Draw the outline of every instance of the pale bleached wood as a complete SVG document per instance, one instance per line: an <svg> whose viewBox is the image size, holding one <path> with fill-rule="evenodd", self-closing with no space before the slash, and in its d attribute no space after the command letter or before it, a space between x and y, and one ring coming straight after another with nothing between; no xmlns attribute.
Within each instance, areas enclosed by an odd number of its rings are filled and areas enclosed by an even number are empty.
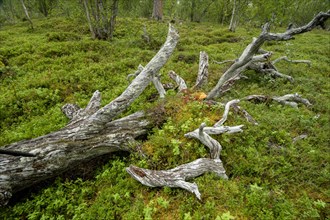
<svg viewBox="0 0 330 220"><path fill-rule="evenodd" d="M200 158L190 163L184 164L169 170L153 170L141 168L132 165L125 169L131 176L142 184L151 187L161 187L165 186L172 187L178 187L195 194L196 197L201 201L201 195L196 183L192 183L185 181L201 175L207 172L213 172L223 179L228 179L220 157L222 146L218 141L212 138L209 134L216 134L242 132L242 125L230 127L221 125L226 121L228 115L229 107L237 103L240 100L232 100L226 104L225 110L222 118L216 125L218 126L206 127L206 123L202 123L199 128L186 134L185 137L198 139L202 143L210 149L210 158Z"/></svg>
<svg viewBox="0 0 330 220"><path fill-rule="evenodd" d="M179 92L180 92L187 89L187 86L184 80L185 79L183 79L172 70L168 73L170 77L170 78L175 81L178 86L178 88Z"/></svg>
<svg viewBox="0 0 330 220"><path fill-rule="evenodd" d="M264 25L261 33L258 38L254 38L250 44L244 50L241 55L221 77L218 82L216 86L208 93L207 100L214 99L220 96L223 90L221 89L227 82L236 77L249 66L250 62L252 62L253 58L260 50L262 45L267 41L284 41L288 40L293 39L294 35L301 34L310 31L320 25L324 25L324 23L330 16L330 11L326 12L321 12L314 17L309 23L303 26L296 28L292 28L283 33L269 33L269 27L270 27L268 23Z"/></svg>
<svg viewBox="0 0 330 220"><path fill-rule="evenodd" d="M298 108L298 103L301 103L308 107L312 106L308 99L303 98L297 93L293 94L287 94L283 96L276 96L272 97L263 95L251 95L244 98L243 99L248 101L267 102L268 100L275 101L279 103L284 105L288 105L294 108Z"/></svg>
<svg viewBox="0 0 330 220"><path fill-rule="evenodd" d="M199 89L206 84L207 84L208 76L208 69L209 65L208 60L209 60L208 55L205 51L201 51L200 54L199 61L199 65L198 74L196 80L196 82L193 88L194 89Z"/></svg>
<svg viewBox="0 0 330 220"><path fill-rule="evenodd" d="M146 116L144 112L138 112L125 117L114 120L117 116L127 108L143 91L158 71L166 62L173 52L179 37L176 30L170 24L168 35L165 43L154 57L119 97L102 108L100 108L101 96L98 90L94 93L86 108L82 109L77 106L72 105L67 109L62 109L71 120L68 125L58 131L29 140L25 140L7 145L2 147L2 151L7 151L23 152L34 157L28 157L20 155L15 156L8 154L2 154L0 160L0 206L6 205L13 193L17 192L47 179L52 178L61 174L69 169L73 169L81 163L116 151L131 151L130 144L136 138L147 133L148 129L153 122L152 118L157 116L151 115Z"/></svg>

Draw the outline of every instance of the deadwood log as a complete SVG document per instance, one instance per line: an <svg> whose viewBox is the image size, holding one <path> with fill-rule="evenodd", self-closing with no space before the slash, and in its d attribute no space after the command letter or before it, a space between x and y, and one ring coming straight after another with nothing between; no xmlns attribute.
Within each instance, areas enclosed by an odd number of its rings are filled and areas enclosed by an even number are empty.
<svg viewBox="0 0 330 220"><path fill-rule="evenodd" d="M232 100L226 104L223 116L213 127L207 127L203 122L199 128L186 134L185 137L190 138L195 138L201 141L204 145L208 147L210 151L210 158L200 158L190 163L184 164L169 170L153 170L141 168L131 165L126 170L132 177L144 185L151 187L160 187L164 186L181 188L195 194L195 196L201 201L201 196L197 184L188 182L187 181L208 172L212 172L221 178L228 179L225 169L220 158L220 155L222 148L221 144L216 140L212 138L209 134L214 134L231 133L242 132L242 125L230 127L228 126L223 126L223 124L227 119L230 106L240 101L238 100Z"/></svg>
<svg viewBox="0 0 330 220"><path fill-rule="evenodd" d="M17 192L40 182L46 179L55 177L87 160L116 151L129 151L129 143L139 136L146 133L148 127L152 122L146 118L144 112L138 112L122 118L113 120L122 112L139 96L152 80L160 69L166 62L173 52L179 37L177 32L170 24L168 35L165 43L154 57L135 78L122 94L104 107L100 109L100 104L101 98L100 93L96 91L85 109L80 109L78 106L69 104L63 107L62 110L71 121L63 129L34 139L22 141L5 146L1 148L3 154L0 155L0 206L6 205L13 193ZM19 156L12 156L17 153L19 153Z"/></svg>
<svg viewBox="0 0 330 220"><path fill-rule="evenodd" d="M330 17L330 11L325 12L327 13L321 12L318 14L307 24L303 26L295 28L291 28L287 30L283 33L270 33L269 30L270 26L267 22L263 27L262 33L260 34L258 38L254 38L251 43L247 46L241 55L229 68L222 76L219 80L217 84L208 94L207 99L210 100L214 99L220 96L223 92L229 90L222 87L228 87L228 83L233 81L233 79L237 79L241 73L249 66L251 62L255 62L257 58L264 58L266 59L270 56L267 52L260 55L255 55L262 51L261 46L267 41L285 41L289 40L294 39L294 35L301 34L310 31L316 27L324 25L325 21ZM272 70L269 74L285 77L284 75Z"/></svg>

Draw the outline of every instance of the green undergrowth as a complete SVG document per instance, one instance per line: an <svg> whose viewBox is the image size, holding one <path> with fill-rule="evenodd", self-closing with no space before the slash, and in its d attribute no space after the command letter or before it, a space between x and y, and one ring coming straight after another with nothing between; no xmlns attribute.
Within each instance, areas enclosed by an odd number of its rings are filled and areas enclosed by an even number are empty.
<svg viewBox="0 0 330 220"><path fill-rule="evenodd" d="M210 126L220 119L224 110L223 105L201 102L194 91L179 95L173 90L169 90L165 101L155 99L156 90L151 86L133 104L125 114L141 110L157 111L161 106L166 109L166 120L164 124L151 130L146 140L140 141L139 145L146 157L133 153L128 158L117 157L95 172L95 178L87 180L58 179L53 185L0 210L1 219L219 219L329 219L330 185L329 149L330 137L330 88L329 79L330 67L329 32L315 30L298 36L292 41L266 43L263 48L274 52L272 60L282 56L297 60L310 60L313 65L294 64L283 61L277 64L279 71L294 77L295 82L291 83L284 79L276 79L249 71L243 74L248 77L237 81L233 88L217 101L223 102L253 94L276 96L292 93L297 93L310 100L313 106L308 108L302 105L297 109L271 102L257 104L243 101L239 104L259 122L257 126L249 123L240 115L231 110L226 125L244 125L242 133L213 136L224 147L220 154L230 180L222 180L210 173L192 180L198 184L203 199L199 202L193 195L181 189L166 188L151 188L141 185L126 173L125 168L131 164L151 169L168 169L209 155L207 149L198 141L185 138L184 134L197 128L203 122ZM102 105L106 104L120 94L128 84L126 76L135 71L139 64L146 65L165 40L168 26L166 22L157 22L141 19L118 19L114 40L110 42L91 40L87 27L82 21L59 18L34 20L35 30L29 30L24 22L0 29L0 146L24 139L32 138L60 129L68 122L59 108L66 103L76 103L84 108L95 90L102 92ZM162 82L169 83L168 71L173 70L186 80L189 86L194 85L198 69L199 51L206 51L210 56L209 83L200 92L208 92L230 64L218 65L212 61L234 60L260 31L256 29L239 28L234 34L225 27L210 23L184 23L175 25L180 34L180 41L170 60L161 70ZM144 24L150 39L149 43L142 38ZM306 135L303 139L293 141L300 135Z"/></svg>

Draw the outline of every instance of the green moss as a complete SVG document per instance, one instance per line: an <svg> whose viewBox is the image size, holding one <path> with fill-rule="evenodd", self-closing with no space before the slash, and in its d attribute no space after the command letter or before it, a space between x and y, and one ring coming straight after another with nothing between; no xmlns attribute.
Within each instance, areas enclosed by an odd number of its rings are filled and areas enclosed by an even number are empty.
<svg viewBox="0 0 330 220"><path fill-rule="evenodd" d="M169 90L166 100L152 103L157 90L150 86L133 104L125 115L142 109L156 111L161 107L166 108L165 123L153 129L148 135L148 139L140 143L146 158L133 154L126 159L116 158L98 171L94 179L86 181L59 180L53 185L13 206L0 209L0 216L5 219L99 219L143 219L147 218L160 219L165 216L169 219L262 219L299 219L326 218L330 216L328 204L330 172L328 146L329 142L330 88L328 81L330 69L329 51L324 45L328 45L329 33L319 30L297 36L293 41L264 44L264 49L274 51L274 58L286 55L291 59L306 59L312 61L312 66L282 62L277 64L279 71L293 76L296 82L290 83L283 79L275 79L249 71L244 73L248 77L237 81L232 89L217 101L223 102L253 94L280 95L297 92L314 103L310 109L302 105L297 109L275 103L257 104L243 101L239 104L259 122L258 126L250 125L241 115L231 112L225 125L244 125L242 133L214 136L223 146L221 157L229 177L229 181L219 180L214 174L206 174L193 180L198 184L202 197L201 203L191 194L181 189L144 187L126 173L125 168L131 164L153 169L168 169L201 157L208 157L208 150L198 141L184 138L184 134L199 127L202 122L212 125L222 117L223 106L205 104L195 99L193 92L177 96L175 91ZM118 96L128 84L125 76L134 72L139 64L146 65L164 41L168 25L145 19L127 19L119 18L114 40L110 42L91 40L87 25L81 21L59 17L35 21L36 30L27 32L26 27L20 24L4 27L0 32L0 146L24 139L36 137L60 129L68 122L59 109L66 103L77 103L82 107L86 106L95 89L101 91L103 105ZM180 33L180 41L172 57L160 72L164 83L171 82L167 74L169 70L173 70L186 80L190 88L195 82L198 69L199 50L207 51L210 57L209 82L203 91L209 91L229 65L219 65L212 62L237 58L253 37L259 35L259 30L239 28L233 33L227 31L227 27L211 24L184 23L177 26ZM142 38L144 23L151 40L147 42ZM305 133L307 138L292 142L293 138Z"/></svg>

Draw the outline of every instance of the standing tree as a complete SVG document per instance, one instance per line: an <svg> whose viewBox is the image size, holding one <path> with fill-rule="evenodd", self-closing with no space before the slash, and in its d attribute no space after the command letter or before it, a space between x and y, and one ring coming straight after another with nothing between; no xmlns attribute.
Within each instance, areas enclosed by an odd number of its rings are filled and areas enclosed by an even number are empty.
<svg viewBox="0 0 330 220"><path fill-rule="evenodd" d="M21 0L21 3L25 14L26 18L29 22L31 26L32 30L33 28L33 23L30 17L27 9L25 5L24 0Z"/></svg>
<svg viewBox="0 0 330 220"><path fill-rule="evenodd" d="M156 19L157 20L162 20L163 16L163 4L162 0L154 0L153 9L152 18Z"/></svg>
<svg viewBox="0 0 330 220"><path fill-rule="evenodd" d="M89 28L93 39L112 40L115 28L116 19L118 12L118 4L119 0L94 0L96 1L88 0L82 0L85 11L86 18L88 22Z"/></svg>
<svg viewBox="0 0 330 220"><path fill-rule="evenodd" d="M48 16L50 11L53 7L56 2L56 0L38 0L37 3L38 10L46 17Z"/></svg>
<svg viewBox="0 0 330 220"><path fill-rule="evenodd" d="M236 5L237 7L236 3L237 4L236 0L234 0L233 4L233 8L230 22L229 29L231 32L235 32L237 21L236 20L236 13L235 15L236 11Z"/></svg>

